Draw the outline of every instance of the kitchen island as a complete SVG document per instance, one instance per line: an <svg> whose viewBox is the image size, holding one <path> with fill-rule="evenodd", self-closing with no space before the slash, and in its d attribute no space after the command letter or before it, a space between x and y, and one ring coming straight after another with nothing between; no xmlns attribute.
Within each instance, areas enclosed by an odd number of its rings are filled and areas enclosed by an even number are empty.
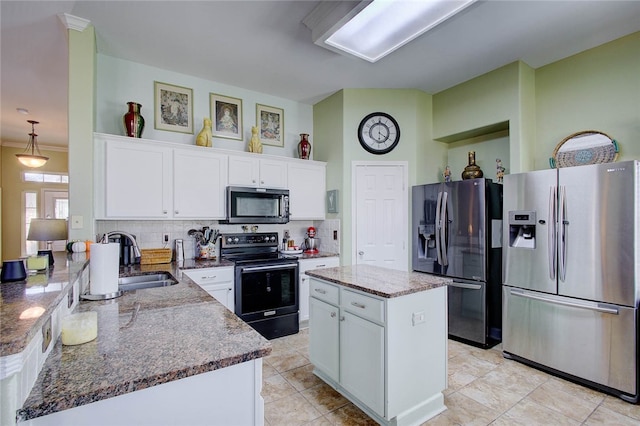
<svg viewBox="0 0 640 426"><path fill-rule="evenodd" d="M175 264L137 266L120 271L125 275L163 271L173 274L180 282L171 286L129 291L119 298L101 301L81 301L73 312L98 312L98 337L92 341L78 346L64 346L58 338L53 345L27 399L17 413L18 424L90 424L95 425L138 424L216 424L225 425L239 420L244 424L262 424L264 403L260 395L262 358L271 352L270 343L194 283ZM229 265L186 262L182 267L203 268ZM29 299L25 294L22 303Z"/></svg>
<svg viewBox="0 0 640 426"><path fill-rule="evenodd" d="M384 425L418 425L445 410L443 391L447 386L447 286L451 279L420 273L398 271L369 265L353 265L305 272L311 277L310 290L310 357L316 375L351 401L378 423Z"/></svg>

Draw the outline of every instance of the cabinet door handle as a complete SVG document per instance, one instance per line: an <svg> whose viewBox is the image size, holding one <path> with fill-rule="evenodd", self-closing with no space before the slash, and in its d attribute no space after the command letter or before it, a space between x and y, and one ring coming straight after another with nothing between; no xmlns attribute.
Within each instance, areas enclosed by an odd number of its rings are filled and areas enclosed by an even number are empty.
<svg viewBox="0 0 640 426"><path fill-rule="evenodd" d="M165 214L167 214L167 210L163 210L163 214L167 215Z"/></svg>
<svg viewBox="0 0 640 426"><path fill-rule="evenodd" d="M209 279L214 279L216 278L215 274L214 276L202 276L201 278L202 280Z"/></svg>
<svg viewBox="0 0 640 426"><path fill-rule="evenodd" d="M366 305L359 303L355 302L351 302L351 305L362 309L366 309Z"/></svg>
<svg viewBox="0 0 640 426"><path fill-rule="evenodd" d="M340 319L340 321L345 321L345 317L343 316L341 316Z"/></svg>
<svg viewBox="0 0 640 426"><path fill-rule="evenodd" d="M324 264L319 264L321 265L317 265L316 268L319 268L327 266Z"/></svg>
<svg viewBox="0 0 640 426"><path fill-rule="evenodd" d="M179 212L178 210L175 210L175 213L176 215L180 213Z"/></svg>
<svg viewBox="0 0 640 426"><path fill-rule="evenodd" d="M264 181L262 180L259 182L262 184L264 184Z"/></svg>
<svg viewBox="0 0 640 426"><path fill-rule="evenodd" d="M327 292L325 290L317 288L316 288L313 290L321 294L326 294Z"/></svg>
<svg viewBox="0 0 640 426"><path fill-rule="evenodd" d="M331 312L330 316L331 318L335 318L336 317L336 313L335 312Z"/></svg>

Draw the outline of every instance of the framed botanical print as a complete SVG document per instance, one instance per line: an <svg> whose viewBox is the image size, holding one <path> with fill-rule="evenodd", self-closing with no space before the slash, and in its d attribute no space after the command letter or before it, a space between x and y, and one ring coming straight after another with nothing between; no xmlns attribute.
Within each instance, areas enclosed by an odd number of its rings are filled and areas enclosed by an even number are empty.
<svg viewBox="0 0 640 426"><path fill-rule="evenodd" d="M338 213L338 196L339 194L337 189L333 190L331 190L327 191L327 199L326 203L327 209L327 213Z"/></svg>
<svg viewBox="0 0 640 426"><path fill-rule="evenodd" d="M256 120L259 131L260 140L262 144L283 147L284 145L284 109L258 104L256 106Z"/></svg>
<svg viewBox="0 0 640 426"><path fill-rule="evenodd" d="M221 94L210 93L210 113L212 124L212 136L217 137L241 140L243 139L242 110L242 101L241 99L220 95Z"/></svg>
<svg viewBox="0 0 640 426"><path fill-rule="evenodd" d="M154 81L155 117L155 129L162 130L193 134L193 93L192 89L163 83Z"/></svg>

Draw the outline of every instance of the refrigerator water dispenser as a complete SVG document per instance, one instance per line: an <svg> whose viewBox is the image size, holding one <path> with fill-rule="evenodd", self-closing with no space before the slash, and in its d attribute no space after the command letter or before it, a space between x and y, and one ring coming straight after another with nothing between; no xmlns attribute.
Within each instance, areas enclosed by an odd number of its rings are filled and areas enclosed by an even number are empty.
<svg viewBox="0 0 640 426"><path fill-rule="evenodd" d="M522 248L535 249L536 245L536 211L509 211L509 246L515 248Z"/></svg>

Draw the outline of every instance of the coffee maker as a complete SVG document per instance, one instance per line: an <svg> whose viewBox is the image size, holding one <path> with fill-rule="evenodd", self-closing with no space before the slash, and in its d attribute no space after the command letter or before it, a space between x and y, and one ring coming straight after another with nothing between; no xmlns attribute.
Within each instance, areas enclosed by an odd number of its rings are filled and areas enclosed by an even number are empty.
<svg viewBox="0 0 640 426"><path fill-rule="evenodd" d="M311 253L311 254L320 252L318 249L319 245L319 239L315 238L316 233L316 229L313 227L309 227L307 230L307 237L304 242L305 253Z"/></svg>

